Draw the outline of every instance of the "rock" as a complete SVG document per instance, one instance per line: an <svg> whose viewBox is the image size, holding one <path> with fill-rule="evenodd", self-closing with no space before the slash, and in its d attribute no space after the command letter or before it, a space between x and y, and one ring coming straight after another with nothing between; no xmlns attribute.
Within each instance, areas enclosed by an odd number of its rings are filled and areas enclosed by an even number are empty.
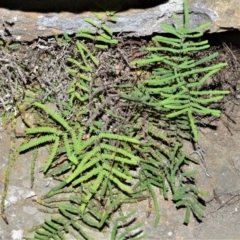
<svg viewBox="0 0 240 240"><path fill-rule="evenodd" d="M171 0L167 1L159 0L150 0L146 1L136 0L112 0L110 6L106 7L107 0L90 1L82 0L80 6L74 1L58 0L57 4L52 0L36 0L26 1L21 0L17 1L9 0L0 4L0 34L3 38L9 36L15 40L24 41L31 41L39 37L55 35L65 32L71 34L75 33L82 28L92 28L89 24L85 23L83 17L94 17L92 12L97 6L104 6L109 9L119 11L116 15L118 19L117 24L108 24L116 32L126 32L134 36L143 36L150 35L154 32L161 32L160 23L165 22L172 22L171 17L174 12L178 15L182 16L183 6L182 7L183 0ZM191 16L190 26L194 27L209 20L212 24L209 32L218 32L235 29L240 29L240 7L239 0L220 0L216 1L198 0L189 0L190 4L190 12Z"/></svg>

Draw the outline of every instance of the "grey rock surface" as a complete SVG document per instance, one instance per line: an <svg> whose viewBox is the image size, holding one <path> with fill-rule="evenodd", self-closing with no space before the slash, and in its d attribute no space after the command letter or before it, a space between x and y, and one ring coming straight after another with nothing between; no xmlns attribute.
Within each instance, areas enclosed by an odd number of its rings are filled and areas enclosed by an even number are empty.
<svg viewBox="0 0 240 240"><path fill-rule="evenodd" d="M83 17L94 17L92 11L95 9L92 1L81 1L82 9L68 1L65 5L63 0L58 4L53 5L51 0L40 5L38 0L32 0L30 5L28 1L23 2L8 4L0 3L0 34L3 38L9 36L15 40L24 41L31 41L41 36L48 36L60 34L64 32L71 34L75 33L83 28L91 28L91 25L84 22ZM172 13L182 16L183 8L183 0L172 0L164 1L156 0L148 1L148 7L140 4L141 0L123 1L114 0L109 9L118 11L116 14L118 21L116 24L108 24L116 32L123 32L135 36L143 36L150 35L155 32L162 32L160 23L172 21ZM218 0L214 1L198 0L190 0L190 26L195 27L209 20L212 24L209 32L216 32L225 31L229 29L240 29L240 5L238 0ZM104 1L98 1L100 6L104 6Z"/></svg>

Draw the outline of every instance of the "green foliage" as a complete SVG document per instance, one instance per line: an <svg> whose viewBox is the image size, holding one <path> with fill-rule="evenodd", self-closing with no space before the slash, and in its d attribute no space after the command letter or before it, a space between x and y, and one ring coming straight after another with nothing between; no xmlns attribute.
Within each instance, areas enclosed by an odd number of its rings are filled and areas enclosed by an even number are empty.
<svg viewBox="0 0 240 240"><path fill-rule="evenodd" d="M26 135L31 137L30 141L22 145L19 149L19 153L44 146L49 150L50 154L43 168L44 173L55 178L61 176L60 184L55 187L42 199L38 200L38 203L50 209L54 209L55 213L61 216L57 222L53 215L51 220L46 220L35 233L34 239L67 239L66 235L70 231L72 235L77 231L84 239L92 239L83 231L82 226L86 226L101 229L107 225L115 211L124 202L128 202L133 191L131 181L136 177L130 172L139 165L140 159L134 152L134 146L139 145L140 141L136 138L122 134L113 133L108 130L104 130L102 121L92 121L89 126L82 125L82 121L72 122L42 103L36 102L33 105L48 121L43 125L32 127L26 130ZM90 89L89 86L94 76L93 69L99 65L98 61L94 55L84 42L77 41L76 43L78 60L71 58L67 58L72 67L68 69L69 73L75 78L67 92L70 96L69 103L64 102L63 106L70 109L79 103L81 103L79 116L80 120L89 115L88 103L90 96L95 94L98 90L94 88ZM100 27L91 20L86 19L86 21L97 27L100 38L96 37L96 41L101 41L104 36L108 40L112 33L103 22ZM106 42L109 44L117 43L116 40ZM86 36L81 33L76 36L82 38ZM54 197L58 195L62 196L58 200ZM98 100L99 94L92 101ZM127 149L120 146L128 145ZM131 230L128 230L128 234L130 234ZM105 30L104 34L100 32ZM109 37L104 35L108 33Z"/></svg>
<svg viewBox="0 0 240 240"><path fill-rule="evenodd" d="M184 24L174 15L175 26L167 24L161 24L162 29L173 37L155 36L153 39L157 46L153 47L148 47L145 49L153 53L145 59L132 62L132 64L136 64L139 66L151 65L153 69L153 73L150 79L145 80L144 84L140 84L129 94L124 93L121 95L127 99L139 102L156 110L163 112L167 120L171 123L172 127L175 126L174 130L179 129L190 130L194 140L198 142L197 123L197 116L210 114L216 116L220 116L220 110L209 108L210 104L222 99L230 91L210 90L204 91L202 87L206 80L219 71L223 67L228 64L222 62L212 66L206 66L208 61L218 56L218 53L214 53L200 60L195 60L192 53L209 48L208 41L201 41L199 38L204 34L199 31L209 26L209 22L193 29L189 29L189 17L187 1L184 1Z"/></svg>
<svg viewBox="0 0 240 240"><path fill-rule="evenodd" d="M195 187L194 182L194 177L197 172L193 171L188 172L184 167L194 160L186 156L181 148L182 146L180 142L171 142L170 146L168 138L160 133L159 129L154 126L148 125L148 134L146 138L146 142L141 149L137 147L140 155L144 156L145 159L141 161L141 165L139 171L138 181L133 188L136 193L145 192L152 198L156 214L155 225L156 227L160 218L160 208L157 200L157 196L153 189L153 186L157 187L163 195L165 199L169 198L169 193L173 195L173 201L175 201L177 207L183 206L187 208L185 221L186 225L189 221L189 215L191 210L197 218L201 219L204 216L202 211L204 207L199 201L199 196L204 196L204 193Z"/></svg>
<svg viewBox="0 0 240 240"><path fill-rule="evenodd" d="M143 224L144 223L139 223L132 226L134 221L135 220L130 220L129 222L128 218L133 216L136 212L136 209L135 209L131 211L126 215L123 214L122 211L119 211L121 215L121 216L117 218L114 222L114 223L111 236L111 240L131 239L135 239L135 240L139 239L143 239L146 235L141 233L141 229L139 232L139 226L140 228ZM127 229L121 233L119 233L120 227L122 225L127 226ZM135 230L137 232L133 233L131 232ZM120 226L119 222L123 223ZM130 225L131 227L128 226Z"/></svg>
<svg viewBox="0 0 240 240"><path fill-rule="evenodd" d="M75 36L85 38L98 42L95 45L96 48L105 49L109 48L108 47L108 44L116 44L119 42L115 39L112 39L113 32L112 31L105 23L105 22L100 13L95 13L95 15L98 19L101 22L99 23L90 18L85 18L84 21L88 23L97 30L93 31L88 29L83 29ZM108 20L113 21L114 21L114 18L112 17ZM113 15L109 13L108 15Z"/></svg>
<svg viewBox="0 0 240 240"><path fill-rule="evenodd" d="M156 216L155 221L156 228L160 218L159 194L163 195L165 199L171 198L178 208L182 207L186 208L185 223L189 223L191 212L200 220L203 216L203 206L199 199L205 194L195 186L194 178L196 171L187 171L188 164L196 161L185 154L182 148L181 137L187 137L198 141L197 124L197 116L210 114L219 116L220 110L210 108L210 104L223 98L227 91L209 90L204 90L203 85L206 80L221 69L226 63L220 63L213 66L207 66L207 62L218 55L215 53L200 60L194 60L193 53L208 48L208 42L199 40L202 35L201 31L209 24L204 24L194 29L189 28L188 2L184 0L184 24L175 15L176 26L162 24L162 28L174 36L170 37L158 36L154 37L155 46L145 48L152 54L146 58L132 63L142 67L147 65L153 69L151 77L135 84L130 81L128 85L124 80L117 85L107 82L117 97L121 95L120 102L125 104L124 111L134 111L126 121L124 116L115 111L112 103L107 101L107 92L100 76L95 73L100 64L96 57L98 52L117 43L113 36L112 30L106 26L106 21L99 13L95 14L98 20L85 19L95 30L82 30L75 36L82 39L77 41L75 55L68 59L69 66L68 71L73 78L68 90L69 100L61 103L65 112L54 111L44 103L34 102L33 106L38 113L39 117L35 125L29 127L26 131L26 137L29 141L23 144L19 149L20 153L34 149L34 160L39 146L45 146L49 151L49 156L43 168L45 174L56 179L59 183L37 202L44 207L43 211L51 213L51 218L43 223L34 233L34 238L26 239L68 239L71 235L78 239L93 239L86 233L85 228L101 231L112 225L111 240L118 239L139 239L145 236L140 229L142 225L134 221L135 209L124 215L121 209L125 203L135 203L147 198L153 204ZM114 22L113 13L108 12L108 20ZM70 41L69 37L65 34L66 41ZM70 114L73 108L75 113ZM94 46L88 43L93 42Z"/></svg>
<svg viewBox="0 0 240 240"><path fill-rule="evenodd" d="M115 142L125 142L131 145L139 145L140 141L134 138L122 135L109 133L102 133L90 137L85 142L81 139L83 135L87 130L79 125L70 126L58 113L53 113L51 109L39 103L33 105L42 109L45 113L50 115L54 120L58 127L54 128L47 127L31 128L25 132L37 137L20 147L18 151L22 152L44 144L52 145L50 155L44 166L44 172L47 172L50 168L53 169L52 175L60 175L65 176L64 180L47 194L46 198L52 197L62 191L64 187L77 189L74 192L81 186L81 196L78 197L76 207L71 203L72 199L76 199L76 195L68 196L68 203L54 205L64 217L71 220L78 218L90 225L99 228L103 226L108 219L114 209L122 202L122 198L127 198L132 192L131 186L129 182L134 176L130 173L130 169L139 164L140 158L123 149L116 147ZM36 239L41 239L40 236L49 237L56 233L62 239L66 239L61 237L64 230L64 226L54 228L55 223L45 223L41 227L45 230L36 232ZM99 212L94 203L101 200L95 198L98 192L104 193L100 197L105 199L108 191L111 191L112 197L114 191L114 198L109 199L109 210L106 208L105 213ZM64 164L57 164L57 169L52 168L52 164L58 162L60 153L66 157ZM94 221L90 215L92 215L100 221ZM77 224L74 220L74 224L73 228L76 228ZM64 145L60 147L60 142ZM44 205L43 201L39 202Z"/></svg>

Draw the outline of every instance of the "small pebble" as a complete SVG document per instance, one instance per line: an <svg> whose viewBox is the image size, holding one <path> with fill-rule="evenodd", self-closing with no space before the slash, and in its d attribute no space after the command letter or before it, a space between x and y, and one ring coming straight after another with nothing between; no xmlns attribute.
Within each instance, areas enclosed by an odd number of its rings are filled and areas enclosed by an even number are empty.
<svg viewBox="0 0 240 240"><path fill-rule="evenodd" d="M21 230L12 230L11 234L12 240L22 240L23 238L23 230L19 229Z"/></svg>

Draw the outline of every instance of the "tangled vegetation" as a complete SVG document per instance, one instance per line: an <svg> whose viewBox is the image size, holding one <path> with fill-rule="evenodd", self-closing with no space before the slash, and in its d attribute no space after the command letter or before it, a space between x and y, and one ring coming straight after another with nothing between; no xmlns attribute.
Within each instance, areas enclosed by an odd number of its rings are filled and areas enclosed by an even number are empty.
<svg viewBox="0 0 240 240"><path fill-rule="evenodd" d="M161 26L170 36L153 36L151 46L143 46L129 61L119 47L127 42L120 43L105 22L109 21L116 22L112 12L107 12L107 18L96 12L97 21L88 18L84 19L97 30L82 29L76 36L74 54L67 57L68 65L66 77L61 83L56 77L53 81L40 81L38 85L22 80L22 86L17 87L7 99L2 99L6 112L6 117L9 122L9 108L15 103L16 110L27 127L25 134L16 137L24 138L24 142L16 153L13 148L6 179L1 208L2 217L7 221L4 209L4 201L7 193L10 170L15 158L26 151L34 151L31 166L32 186L34 182L34 169L38 148L44 146L49 150L49 157L42 169L45 174L60 182L37 202L52 216L36 229L33 236L25 239L68 239L68 235L76 238L93 239L84 229L89 228L101 231L111 227L111 239L142 239L146 235L141 230L141 223L133 222L135 209L126 214L122 210L122 206L127 203L131 204L146 199L152 201L156 215L155 226L159 223L160 211L156 188L165 199L171 198L177 207L186 207L184 223L188 224L191 212L200 220L203 216L204 206L201 201L202 191L195 186L194 177L197 171L188 171L185 167L196 160L186 155L182 147L182 138L198 142L198 123L199 116L213 115L220 116L221 110L211 108L211 104L222 99L229 92L221 90L206 90L203 86L208 79L226 65L226 62L209 66L208 62L219 55L214 53L199 60L195 60L194 53L210 48L208 42L201 40L203 30L210 25L207 23L194 29L189 28L188 2L184 0L184 19L183 23L174 15L175 25L162 24ZM128 75L126 75L115 56L110 53L117 50L118 57L125 59L128 66ZM72 40L66 33L64 39L58 39L65 46ZM34 116L33 122L26 118L26 111ZM109 72L102 71L104 63ZM55 111L49 104L55 103Z"/></svg>

